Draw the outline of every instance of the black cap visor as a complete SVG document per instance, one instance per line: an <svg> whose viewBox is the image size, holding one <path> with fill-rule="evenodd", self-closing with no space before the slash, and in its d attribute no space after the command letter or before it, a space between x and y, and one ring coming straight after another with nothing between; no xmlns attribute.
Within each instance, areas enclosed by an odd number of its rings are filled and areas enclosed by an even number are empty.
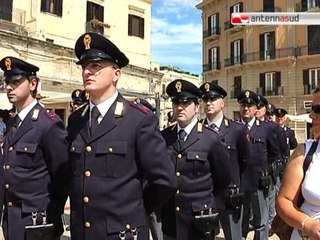
<svg viewBox="0 0 320 240"><path fill-rule="evenodd" d="M22 74L7 74L3 77L3 81L8 82L14 81L21 80L25 78L28 78L28 76L33 76L31 75L35 76L35 74L24 74L20 73Z"/></svg>
<svg viewBox="0 0 320 240"><path fill-rule="evenodd" d="M252 98L245 98L243 99L238 103L243 104L253 105L257 106L257 102Z"/></svg>
<svg viewBox="0 0 320 240"><path fill-rule="evenodd" d="M212 91L211 91L207 93L202 96L202 99L205 101L211 100L214 101L220 98L223 98L223 96L216 92Z"/></svg>
<svg viewBox="0 0 320 240"><path fill-rule="evenodd" d="M95 61L108 60L116 63L114 59L109 55L99 50L95 49L90 49L86 51L85 51L81 56L79 61L75 63L78 65L80 65L86 62L91 61Z"/></svg>

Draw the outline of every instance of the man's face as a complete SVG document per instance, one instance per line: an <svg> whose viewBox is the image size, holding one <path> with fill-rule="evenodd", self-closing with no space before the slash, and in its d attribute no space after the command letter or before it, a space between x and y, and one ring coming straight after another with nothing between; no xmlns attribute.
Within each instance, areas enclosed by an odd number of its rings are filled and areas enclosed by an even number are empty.
<svg viewBox="0 0 320 240"><path fill-rule="evenodd" d="M9 102L14 104L15 105L19 105L24 103L28 98L32 96L32 92L36 89L37 85L37 81L34 77L30 82L27 78L23 78L19 80L9 81L5 81L6 87L7 95Z"/></svg>
<svg viewBox="0 0 320 240"><path fill-rule="evenodd" d="M318 139L320 138L320 92L318 92L314 94L313 99L312 106L313 110L310 114L310 118L312 119L312 128L314 132L315 138Z"/></svg>
<svg viewBox="0 0 320 240"><path fill-rule="evenodd" d="M86 92L93 96L102 96L105 92L109 92L115 90L117 81L121 75L121 70L109 61L88 61L81 65L82 66L82 70L83 84Z"/></svg>
<svg viewBox="0 0 320 240"><path fill-rule="evenodd" d="M224 102L222 98L207 98L203 100L204 102L203 107L204 105L204 110L207 116L214 116L223 111L224 106Z"/></svg>
<svg viewBox="0 0 320 240"><path fill-rule="evenodd" d="M241 103L240 106L240 115L243 120L248 123L249 122L253 119L255 115L257 110L257 106L253 104Z"/></svg>
<svg viewBox="0 0 320 240"><path fill-rule="evenodd" d="M199 105L194 103L193 101L182 102L174 101L173 102L173 111L174 117L179 124L182 128L186 127L193 119L195 116L199 111Z"/></svg>
<svg viewBox="0 0 320 240"><path fill-rule="evenodd" d="M258 107L256 111L256 114L255 115L258 120L260 120L264 118L266 114L266 107L264 106L262 107Z"/></svg>
<svg viewBox="0 0 320 240"><path fill-rule="evenodd" d="M282 126L285 125L286 119L288 119L284 116L276 116L276 122L280 125Z"/></svg>

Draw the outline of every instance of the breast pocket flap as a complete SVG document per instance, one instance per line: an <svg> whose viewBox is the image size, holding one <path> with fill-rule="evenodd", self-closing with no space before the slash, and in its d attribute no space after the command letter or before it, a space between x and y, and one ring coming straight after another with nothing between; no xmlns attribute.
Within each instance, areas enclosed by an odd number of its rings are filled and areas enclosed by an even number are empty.
<svg viewBox="0 0 320 240"><path fill-rule="evenodd" d="M196 161L206 161L207 159L207 153L205 152L193 151L191 151L187 153L187 160Z"/></svg>
<svg viewBox="0 0 320 240"><path fill-rule="evenodd" d="M34 154L36 151L38 144L36 143L30 143L18 142L15 146L16 151L18 152L22 152Z"/></svg>
<svg viewBox="0 0 320 240"><path fill-rule="evenodd" d="M97 145L96 153L99 154L118 154L125 155L127 152L127 142L111 141L107 142L99 142Z"/></svg>

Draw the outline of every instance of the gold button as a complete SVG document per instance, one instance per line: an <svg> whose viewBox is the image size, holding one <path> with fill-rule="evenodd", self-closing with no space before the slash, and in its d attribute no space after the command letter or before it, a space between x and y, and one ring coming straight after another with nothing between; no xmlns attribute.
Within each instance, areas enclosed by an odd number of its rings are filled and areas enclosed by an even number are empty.
<svg viewBox="0 0 320 240"><path fill-rule="evenodd" d="M71 151L75 151L75 147L73 145L71 148Z"/></svg>
<svg viewBox="0 0 320 240"><path fill-rule="evenodd" d="M9 184L5 184L5 188L8 189L9 189L10 185Z"/></svg>
<svg viewBox="0 0 320 240"><path fill-rule="evenodd" d="M198 154L194 157L197 159L199 159L199 155Z"/></svg>
<svg viewBox="0 0 320 240"><path fill-rule="evenodd" d="M28 147L24 147L24 151L27 152L28 151Z"/></svg>
<svg viewBox="0 0 320 240"><path fill-rule="evenodd" d="M176 192L176 194L179 194L180 193L179 188Z"/></svg>
<svg viewBox="0 0 320 240"><path fill-rule="evenodd" d="M13 147L11 147L13 146L9 147L8 151L10 152L13 151Z"/></svg>
<svg viewBox="0 0 320 240"><path fill-rule="evenodd" d="M83 201L84 203L88 203L89 201L89 197L85 196L84 198L83 196Z"/></svg>
<svg viewBox="0 0 320 240"><path fill-rule="evenodd" d="M91 152L92 149L91 146L87 146L86 148L86 152Z"/></svg>
<svg viewBox="0 0 320 240"><path fill-rule="evenodd" d="M84 226L87 228L90 228L91 226L90 222L86 221L88 222L85 222Z"/></svg>
<svg viewBox="0 0 320 240"><path fill-rule="evenodd" d="M5 169L8 170L12 167L9 165L5 165Z"/></svg>
<svg viewBox="0 0 320 240"><path fill-rule="evenodd" d="M180 177L179 176L181 175L180 172L176 172L176 176Z"/></svg>
<svg viewBox="0 0 320 240"><path fill-rule="evenodd" d="M228 149L230 149L230 146L227 146Z"/></svg>
<svg viewBox="0 0 320 240"><path fill-rule="evenodd" d="M179 153L177 156L178 159L181 159L182 157L181 153L180 155Z"/></svg>
<svg viewBox="0 0 320 240"><path fill-rule="evenodd" d="M12 202L8 202L8 207L12 207L13 205L13 203Z"/></svg>
<svg viewBox="0 0 320 240"><path fill-rule="evenodd" d="M176 211L179 212L180 210L180 208L178 207L176 207Z"/></svg>
<svg viewBox="0 0 320 240"><path fill-rule="evenodd" d="M110 152L113 152L114 149L111 147L107 150Z"/></svg>
<svg viewBox="0 0 320 240"><path fill-rule="evenodd" d="M85 175L86 177L90 177L91 176L91 172L89 171L85 171Z"/></svg>
<svg viewBox="0 0 320 240"><path fill-rule="evenodd" d="M207 208L209 206L206 204L204 204L204 207Z"/></svg>
<svg viewBox="0 0 320 240"><path fill-rule="evenodd" d="M126 224L126 229L130 230L131 228L130 224Z"/></svg>

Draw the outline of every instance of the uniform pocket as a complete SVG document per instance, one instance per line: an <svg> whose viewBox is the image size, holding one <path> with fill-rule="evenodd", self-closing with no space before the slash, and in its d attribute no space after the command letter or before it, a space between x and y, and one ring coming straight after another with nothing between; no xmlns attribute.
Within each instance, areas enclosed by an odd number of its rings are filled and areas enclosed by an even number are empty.
<svg viewBox="0 0 320 240"><path fill-rule="evenodd" d="M17 165L18 166L26 168L31 168L36 166L39 159L35 157L35 155L38 145L37 143L31 143L21 142L17 142L14 148L16 152L16 157L15 161Z"/></svg>
<svg viewBox="0 0 320 240"><path fill-rule="evenodd" d="M187 162L192 162L193 166L193 174L196 175L201 175L209 172L210 171L210 167L209 163L207 159L208 155L207 152L193 151L191 151L187 153Z"/></svg>

